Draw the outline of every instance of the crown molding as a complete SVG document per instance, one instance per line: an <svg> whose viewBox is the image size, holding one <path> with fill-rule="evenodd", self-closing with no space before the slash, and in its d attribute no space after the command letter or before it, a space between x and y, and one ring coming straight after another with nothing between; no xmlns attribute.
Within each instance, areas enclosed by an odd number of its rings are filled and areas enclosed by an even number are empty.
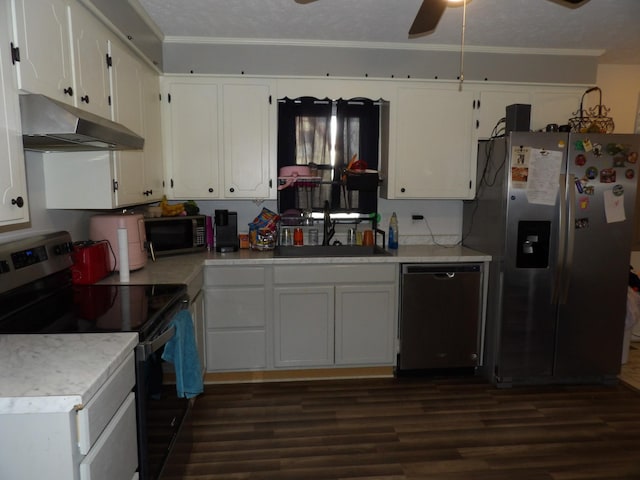
<svg viewBox="0 0 640 480"><path fill-rule="evenodd" d="M327 48L339 48L387 50L460 52L460 45L389 42L326 41L320 40L288 39L257 39L225 37L200 37L178 36L165 36L164 44L198 44L240 46L285 46ZM502 47L464 45L465 52L499 54L542 55L573 56L583 56L598 57L604 54L606 50L598 49L569 49L547 48Z"/></svg>

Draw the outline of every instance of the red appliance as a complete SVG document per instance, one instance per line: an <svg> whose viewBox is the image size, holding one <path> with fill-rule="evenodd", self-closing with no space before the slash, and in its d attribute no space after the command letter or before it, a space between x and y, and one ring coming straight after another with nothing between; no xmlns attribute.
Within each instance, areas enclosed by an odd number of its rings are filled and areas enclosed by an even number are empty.
<svg viewBox="0 0 640 480"><path fill-rule="evenodd" d="M87 242L75 243L72 253L73 266L71 268L73 284L92 284L97 282L108 275L110 272L109 263L110 265L109 246L107 241L93 242Z"/></svg>

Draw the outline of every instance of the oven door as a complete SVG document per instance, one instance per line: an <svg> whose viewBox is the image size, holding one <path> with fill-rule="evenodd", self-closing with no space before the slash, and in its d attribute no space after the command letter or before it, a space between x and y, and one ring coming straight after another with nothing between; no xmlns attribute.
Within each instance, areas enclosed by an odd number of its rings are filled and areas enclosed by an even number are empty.
<svg viewBox="0 0 640 480"><path fill-rule="evenodd" d="M190 405L190 401L185 398L178 398L174 381L167 381L173 370L173 365L160 359L166 344L175 334L175 329L170 327L157 337L141 343L136 347L136 400L138 431L139 469L139 480L158 480Z"/></svg>

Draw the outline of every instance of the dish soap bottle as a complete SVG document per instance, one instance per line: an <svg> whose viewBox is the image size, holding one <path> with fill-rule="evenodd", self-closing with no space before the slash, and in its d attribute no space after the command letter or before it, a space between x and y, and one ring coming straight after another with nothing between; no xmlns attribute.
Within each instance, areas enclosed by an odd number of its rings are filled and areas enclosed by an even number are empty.
<svg viewBox="0 0 640 480"><path fill-rule="evenodd" d="M398 249L398 237L399 239L398 222L397 217L395 212L393 212L389 222L388 239L388 249Z"/></svg>

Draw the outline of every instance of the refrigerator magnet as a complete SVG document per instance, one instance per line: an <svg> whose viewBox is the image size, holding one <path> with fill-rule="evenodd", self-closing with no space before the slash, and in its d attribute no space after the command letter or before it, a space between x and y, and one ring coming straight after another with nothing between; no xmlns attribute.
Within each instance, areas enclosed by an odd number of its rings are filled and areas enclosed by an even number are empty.
<svg viewBox="0 0 640 480"><path fill-rule="evenodd" d="M612 190L613 195L617 197L622 196L624 193L624 188L622 185L618 184L614 186Z"/></svg>
<svg viewBox="0 0 640 480"><path fill-rule="evenodd" d="M599 157L600 156L602 156L603 150L602 145L597 143L596 143L592 145L592 150L595 155Z"/></svg>
<svg viewBox="0 0 640 480"><path fill-rule="evenodd" d="M576 218L575 221L575 229L585 229L589 227L589 219L587 218Z"/></svg>
<svg viewBox="0 0 640 480"><path fill-rule="evenodd" d="M614 183L616 180L616 171L612 168L605 168L607 169L602 169L600 172L600 182L603 183Z"/></svg>
<svg viewBox="0 0 640 480"><path fill-rule="evenodd" d="M633 179L635 175L635 170L630 168L625 171L625 177L628 179Z"/></svg>
<svg viewBox="0 0 640 480"><path fill-rule="evenodd" d="M593 149L593 147L590 140L588 139L586 139L582 141L582 146L584 150L584 151L589 152Z"/></svg>
<svg viewBox="0 0 640 480"><path fill-rule="evenodd" d="M584 166L586 163L586 156L583 154L577 154L575 158L575 164L578 166Z"/></svg>
<svg viewBox="0 0 640 480"><path fill-rule="evenodd" d="M590 167L588 167L585 172L585 177L586 175L587 179L593 180L593 179L597 178L598 174L598 170L596 167L592 166Z"/></svg>
<svg viewBox="0 0 640 480"><path fill-rule="evenodd" d="M627 162L634 164L637 162L638 158L638 153L635 151L631 152L627 155Z"/></svg>
<svg viewBox="0 0 640 480"><path fill-rule="evenodd" d="M586 185L583 190L585 195L593 196L595 193L595 187L591 185Z"/></svg>
<svg viewBox="0 0 640 480"><path fill-rule="evenodd" d="M618 156L613 158L613 167L617 167L620 168L625 166L626 158L627 157L622 157Z"/></svg>
<svg viewBox="0 0 640 480"><path fill-rule="evenodd" d="M580 209L585 210L588 208L589 204L589 197L581 197L579 200L579 205Z"/></svg>
<svg viewBox="0 0 640 480"><path fill-rule="evenodd" d="M576 188L578 192L582 194L583 192L583 187L582 182L580 179L576 179L575 182Z"/></svg>
<svg viewBox="0 0 640 480"><path fill-rule="evenodd" d="M574 142L574 149L577 151L585 151L585 150L583 142L584 141L578 140Z"/></svg>

